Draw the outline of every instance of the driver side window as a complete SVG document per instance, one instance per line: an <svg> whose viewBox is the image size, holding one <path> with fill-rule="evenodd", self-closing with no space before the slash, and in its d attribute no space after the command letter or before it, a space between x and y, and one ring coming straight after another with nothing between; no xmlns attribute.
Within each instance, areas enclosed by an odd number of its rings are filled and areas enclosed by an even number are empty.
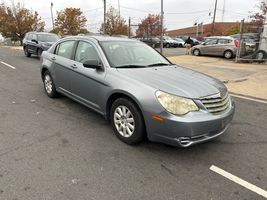
<svg viewBox="0 0 267 200"><path fill-rule="evenodd" d="M209 40L206 42L204 43L207 45L212 45L217 44L217 39L213 39Z"/></svg>
<svg viewBox="0 0 267 200"><path fill-rule="evenodd" d="M75 61L82 63L87 60L96 60L100 61L100 59L96 50L90 43L82 41L80 41L77 48L75 56Z"/></svg>

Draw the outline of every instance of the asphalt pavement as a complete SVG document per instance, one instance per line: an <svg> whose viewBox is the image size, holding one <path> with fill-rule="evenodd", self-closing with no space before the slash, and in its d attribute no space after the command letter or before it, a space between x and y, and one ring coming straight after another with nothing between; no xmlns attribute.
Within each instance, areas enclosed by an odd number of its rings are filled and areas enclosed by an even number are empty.
<svg viewBox="0 0 267 200"><path fill-rule="evenodd" d="M157 143L145 142L136 146L129 146L119 141L114 135L108 122L100 115L65 97L54 99L48 98L44 92L39 69L40 61L37 57L26 58L21 51L0 47L0 199L7 200L118 200L133 200L137 199L150 200L243 200L262 200L266 198L212 171L210 167L214 165L264 190L267 188L267 104L236 98L236 113L232 124L225 134L213 141L188 148L176 148Z"/></svg>

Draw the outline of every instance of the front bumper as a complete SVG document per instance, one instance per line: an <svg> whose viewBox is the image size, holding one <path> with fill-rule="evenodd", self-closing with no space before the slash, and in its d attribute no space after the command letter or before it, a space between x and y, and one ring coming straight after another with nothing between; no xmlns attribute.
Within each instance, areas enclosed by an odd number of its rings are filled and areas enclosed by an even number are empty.
<svg viewBox="0 0 267 200"><path fill-rule="evenodd" d="M219 115L215 115L210 113L206 110L200 110L196 112L192 112L187 114L183 116L177 116L164 112L156 116L162 117L164 120L160 122L150 118L148 119L146 116L146 125L148 136L148 138L152 141L160 142L175 146L189 147L189 146L211 140L221 135L226 131L230 124L233 118L235 106L233 101L231 97L231 103L228 109L224 113Z"/></svg>

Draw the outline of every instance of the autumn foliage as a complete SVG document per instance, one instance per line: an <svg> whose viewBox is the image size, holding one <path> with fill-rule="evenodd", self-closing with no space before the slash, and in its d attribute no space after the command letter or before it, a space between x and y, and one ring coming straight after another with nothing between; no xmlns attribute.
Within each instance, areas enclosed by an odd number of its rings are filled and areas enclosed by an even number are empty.
<svg viewBox="0 0 267 200"><path fill-rule="evenodd" d="M138 24L138 28L136 32L137 37L152 36L156 36L160 35L161 31L160 19L160 15L149 14L148 16L143 19L142 19L141 23ZM167 30L165 29L162 31L164 32Z"/></svg>
<svg viewBox="0 0 267 200"><path fill-rule="evenodd" d="M0 33L5 37L10 38L15 41L19 40L22 44L22 41L26 33L32 31L44 31L44 28L45 24L41 19L36 11L35 12L31 10L27 9L23 7L19 4L14 8L13 9L4 5L5 4L1 4L0 7Z"/></svg>
<svg viewBox="0 0 267 200"><path fill-rule="evenodd" d="M260 9L260 11L250 16L251 20L251 22L253 25L253 26L257 28L262 27L265 19L265 16L267 12L267 3L265 1L261 1L259 5L258 6Z"/></svg>
<svg viewBox="0 0 267 200"><path fill-rule="evenodd" d="M105 34L112 36L113 35L127 35L128 31L128 27L125 20L120 16L117 10L112 7L110 7L106 15L106 19ZM104 23L101 24L100 32L103 33L104 33Z"/></svg>
<svg viewBox="0 0 267 200"><path fill-rule="evenodd" d="M84 33L88 32L85 27L86 27L86 24L87 20L80 9L81 8L65 8L65 9L59 12L57 12L57 16L55 20L55 32L62 34L69 35L76 35L80 33Z"/></svg>

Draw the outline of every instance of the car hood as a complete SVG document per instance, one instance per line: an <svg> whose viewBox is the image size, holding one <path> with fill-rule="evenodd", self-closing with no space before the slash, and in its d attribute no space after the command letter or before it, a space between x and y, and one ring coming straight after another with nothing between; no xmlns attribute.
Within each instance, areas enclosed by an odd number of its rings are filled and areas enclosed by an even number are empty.
<svg viewBox="0 0 267 200"><path fill-rule="evenodd" d="M197 99L203 97L215 94L220 92L226 90L226 88L223 83L216 79L198 72L183 67L173 66L162 66L164 67L140 68L130 68L118 69L119 72L123 74L123 75L147 85L157 90L160 90L169 93L184 97Z"/></svg>

